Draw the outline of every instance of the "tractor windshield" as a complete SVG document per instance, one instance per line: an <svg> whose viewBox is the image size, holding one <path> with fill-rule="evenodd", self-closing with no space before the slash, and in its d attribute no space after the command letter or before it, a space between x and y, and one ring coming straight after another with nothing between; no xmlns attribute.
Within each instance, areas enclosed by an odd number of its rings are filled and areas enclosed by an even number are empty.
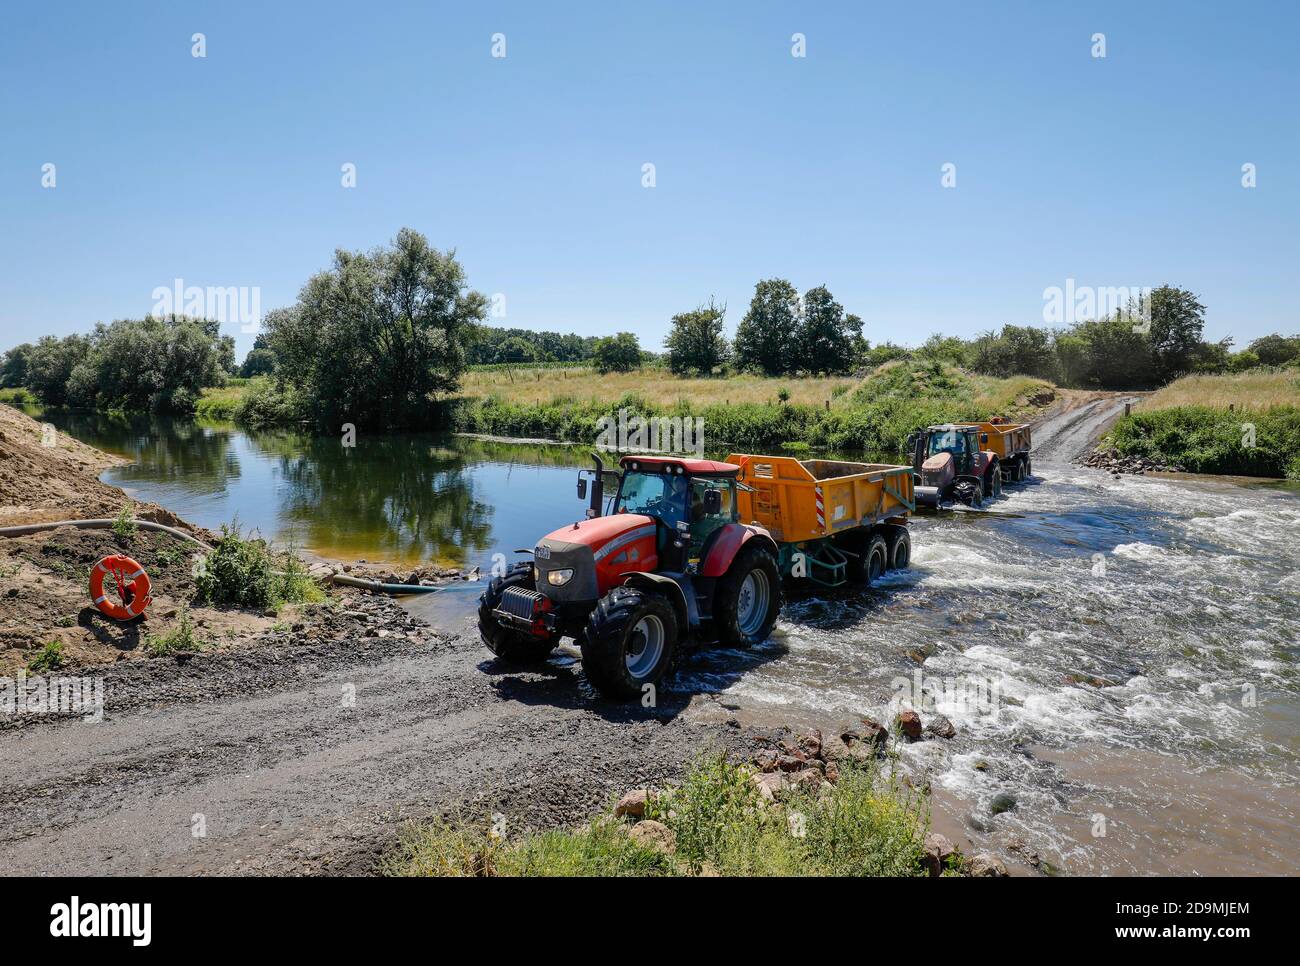
<svg viewBox="0 0 1300 966"><path fill-rule="evenodd" d="M950 453L957 457L967 453L967 439L966 434L957 430L934 431L930 437L926 456L933 456L942 453Z"/></svg>
<svg viewBox="0 0 1300 966"><path fill-rule="evenodd" d="M615 512L637 513L657 517L675 529L677 522L687 521L686 500L688 485L686 477L665 474L629 471L624 474Z"/></svg>

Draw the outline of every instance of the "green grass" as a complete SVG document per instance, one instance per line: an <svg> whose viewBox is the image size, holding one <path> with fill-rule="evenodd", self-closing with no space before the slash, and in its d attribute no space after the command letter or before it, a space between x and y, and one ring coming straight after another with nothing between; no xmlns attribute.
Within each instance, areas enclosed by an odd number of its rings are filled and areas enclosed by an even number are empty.
<svg viewBox="0 0 1300 966"><path fill-rule="evenodd" d="M202 556L196 577L196 602L220 605L232 605L247 609L275 609L286 603L319 602L326 596L310 577L300 560L291 552L273 552L265 540L243 535L237 522L222 527L222 536L213 551Z"/></svg>
<svg viewBox="0 0 1300 966"><path fill-rule="evenodd" d="M1187 405L1164 409L1140 409L1116 423L1106 441L1125 456L1145 456L1166 464L1179 464L1192 472L1277 477L1300 479L1300 407L1290 404L1260 410L1234 411L1205 405ZM1254 447L1249 445L1249 425L1254 426Z"/></svg>
<svg viewBox="0 0 1300 966"><path fill-rule="evenodd" d="M207 645L196 637L188 609L182 608L178 623L169 631L161 635L147 635L145 649L154 657L166 656L178 653L193 653L204 649Z"/></svg>
<svg viewBox="0 0 1300 966"><path fill-rule="evenodd" d="M606 814L578 828L495 838L484 825L444 819L405 830L396 849L380 865L385 874L419 876L692 876L708 872L726 876L919 876L928 815L920 797L881 777L875 768L846 767L828 795L793 794L778 805L763 802L751 779L752 769L721 756L702 759L690 771L681 787L655 797L645 815L664 824L676 834L677 850L671 857L635 843L627 834L630 824Z"/></svg>
<svg viewBox="0 0 1300 966"><path fill-rule="evenodd" d="M60 669L63 665L63 657L62 653L63 645L61 641L48 641L28 664L27 670L34 673L46 673Z"/></svg>

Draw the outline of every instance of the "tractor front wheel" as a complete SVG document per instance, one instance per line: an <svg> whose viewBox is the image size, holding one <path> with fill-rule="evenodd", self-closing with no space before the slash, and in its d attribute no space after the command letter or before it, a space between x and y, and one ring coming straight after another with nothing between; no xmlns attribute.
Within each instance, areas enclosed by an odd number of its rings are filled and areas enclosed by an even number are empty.
<svg viewBox="0 0 1300 966"><path fill-rule="evenodd" d="M559 640L558 634L541 637L502 626L493 613L506 589L514 587L530 590L535 589L531 563L514 564L504 577L494 578L480 597L478 624L483 643L495 655L503 661L520 664L533 664L542 662L551 654Z"/></svg>
<svg viewBox="0 0 1300 966"><path fill-rule="evenodd" d="M580 639L580 646L585 673L595 688L608 698L626 700L641 697L647 685L656 685L672 665L680 631L673 605L663 595L633 587L616 587L600 600L591 615Z"/></svg>
<svg viewBox="0 0 1300 966"><path fill-rule="evenodd" d="M1002 475L1000 467L993 467L988 476L988 494L991 499L996 499L1000 497L1002 493Z"/></svg>

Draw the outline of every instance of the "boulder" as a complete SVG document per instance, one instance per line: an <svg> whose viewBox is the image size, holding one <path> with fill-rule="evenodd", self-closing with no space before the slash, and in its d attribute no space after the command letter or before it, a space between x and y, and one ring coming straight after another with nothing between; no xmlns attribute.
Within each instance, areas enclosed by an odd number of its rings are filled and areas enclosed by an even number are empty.
<svg viewBox="0 0 1300 966"><path fill-rule="evenodd" d="M822 772L818 769L810 767L795 774L792 779L791 786L796 790L811 793L819 789L825 780Z"/></svg>
<svg viewBox="0 0 1300 966"><path fill-rule="evenodd" d="M761 772L774 772L778 767L779 757L775 750L771 749L763 749L754 757L755 764Z"/></svg>
<svg viewBox="0 0 1300 966"><path fill-rule="evenodd" d="M967 867L968 874L972 877L1008 877L1008 872L1003 862L999 859L987 853L979 853L970 860Z"/></svg>
<svg viewBox="0 0 1300 966"><path fill-rule="evenodd" d="M860 732L861 740L866 743L883 749L888 744L888 729L872 719L863 717Z"/></svg>
<svg viewBox="0 0 1300 966"><path fill-rule="evenodd" d="M914 710L903 710L898 717L898 729L910 741L920 740L922 736L922 725L920 717Z"/></svg>
<svg viewBox="0 0 1300 966"><path fill-rule="evenodd" d="M767 773L754 774L751 779L755 784L762 799L774 802L780 799L790 787L790 781L785 773L778 771Z"/></svg>
<svg viewBox="0 0 1300 966"><path fill-rule="evenodd" d="M662 823L652 820L642 820L632 827L629 834L632 840L642 846L670 856L676 852L676 837L674 832Z"/></svg>
<svg viewBox="0 0 1300 966"><path fill-rule="evenodd" d="M823 736L820 730L814 729L800 739L800 749L810 758L818 758L822 756L823 746Z"/></svg>
<svg viewBox="0 0 1300 966"><path fill-rule="evenodd" d="M1003 792L994 796L990 804L990 810L993 815L997 815L1015 808L1017 804L1016 798L1009 793Z"/></svg>
<svg viewBox="0 0 1300 966"><path fill-rule="evenodd" d="M950 720L943 716L938 716L927 725L925 731L939 738L950 739L954 737L956 733L955 727Z"/></svg>
<svg viewBox="0 0 1300 966"><path fill-rule="evenodd" d="M629 816L638 819L643 817L647 804L653 796L650 790L642 788L631 791L624 795L615 806L614 813L615 817Z"/></svg>
<svg viewBox="0 0 1300 966"><path fill-rule="evenodd" d="M928 833L924 842L924 864L930 875L936 877L940 875L949 859L957 854L957 849L947 837L937 833Z"/></svg>

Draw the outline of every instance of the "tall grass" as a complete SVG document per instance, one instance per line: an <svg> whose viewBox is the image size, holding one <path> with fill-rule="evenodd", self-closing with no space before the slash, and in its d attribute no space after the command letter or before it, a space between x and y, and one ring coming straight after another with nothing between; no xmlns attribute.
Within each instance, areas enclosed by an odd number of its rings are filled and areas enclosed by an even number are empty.
<svg viewBox="0 0 1300 966"><path fill-rule="evenodd" d="M1290 367L1279 369L1257 369L1235 374L1185 376L1167 385L1139 403L1137 407L1139 411L1159 410L1185 406L1202 406L1223 409L1234 406L1236 410L1259 410L1285 406L1300 406L1300 369Z"/></svg>

